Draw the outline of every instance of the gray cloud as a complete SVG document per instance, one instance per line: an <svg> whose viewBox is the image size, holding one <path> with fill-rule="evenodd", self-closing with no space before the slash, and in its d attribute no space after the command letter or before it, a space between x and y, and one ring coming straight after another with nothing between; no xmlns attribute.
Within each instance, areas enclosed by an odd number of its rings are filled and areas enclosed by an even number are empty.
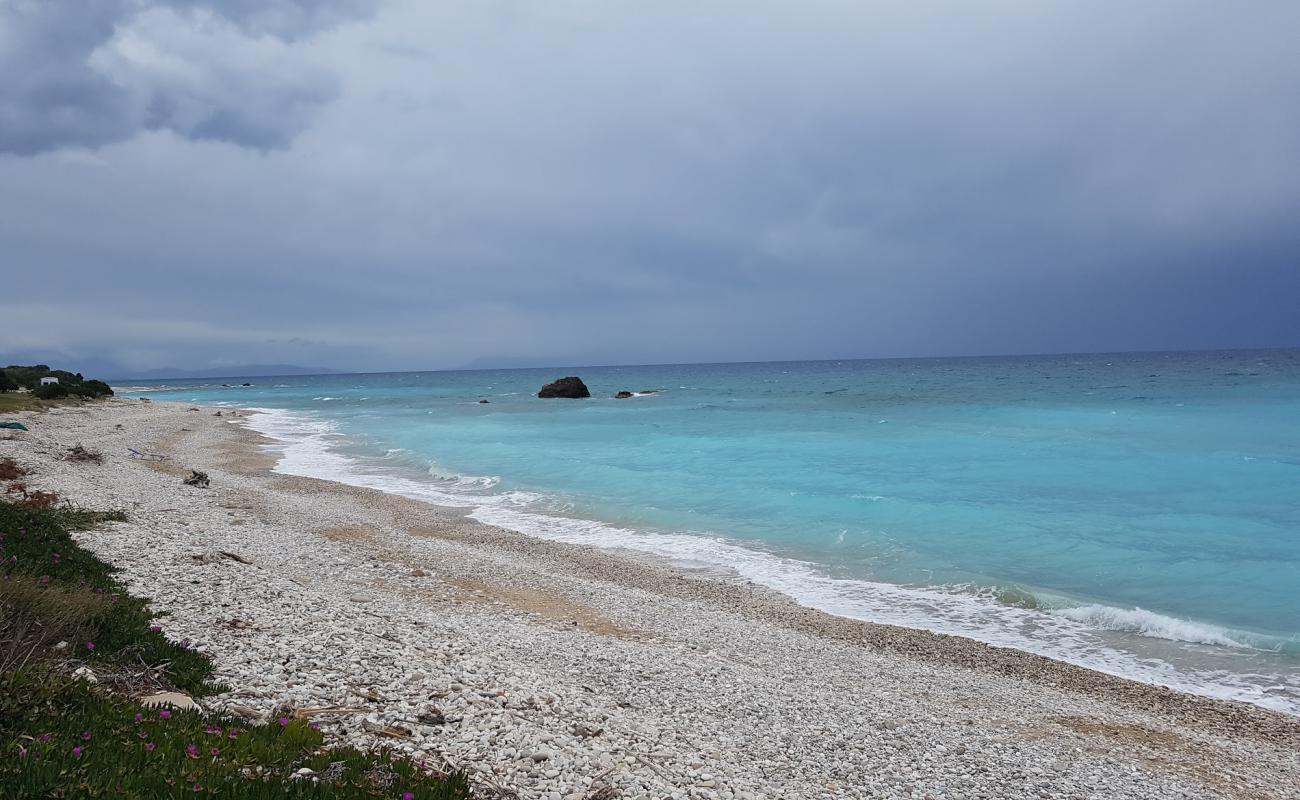
<svg viewBox="0 0 1300 800"><path fill-rule="evenodd" d="M317 108L337 96L337 82L331 70L303 58L296 41L370 11L374 4L360 0L211 3L186 0L153 3L148 0L94 0L70 5L39 0L10 0L0 6L0 70L7 78L0 85L0 151L28 155L65 146L94 147L128 138L143 130L170 130L188 138L221 140L257 149L283 148L306 127Z"/></svg>
<svg viewBox="0 0 1300 800"><path fill-rule="evenodd" d="M137 368L205 362L293 361L357 368L456 366L483 357L672 361L1300 344L1300 320L1281 298L1300 296L1300 101L1300 61L1289 35L1300 23L1295 4L1263 1L1252 12L1160 1L1119 9L1084 2L1014 3L992 9L955 2L924 8L818 0L787 6L727 2L626 5L571 0L453 4L398 0L384 3L235 3L104 4L107 23L62 29L83 59L62 58L66 84L132 112L119 117L77 100L4 147L33 156L0 158L0 227L6 260L42 270L22 301L0 297L0 315L25 307L76 308L74 318L49 331L35 317L22 343L121 359ZM31 33L2 51L38 62L55 49Z"/></svg>

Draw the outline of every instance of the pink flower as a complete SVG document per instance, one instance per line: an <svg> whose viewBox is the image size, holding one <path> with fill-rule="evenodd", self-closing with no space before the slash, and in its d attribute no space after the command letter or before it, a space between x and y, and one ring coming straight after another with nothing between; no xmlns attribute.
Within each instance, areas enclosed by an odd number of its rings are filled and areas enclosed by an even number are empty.
<svg viewBox="0 0 1300 800"><path fill-rule="evenodd" d="M86 647L88 651L94 651L95 649L95 644L92 642L87 641L89 642L86 643Z"/></svg>
<svg viewBox="0 0 1300 800"><path fill-rule="evenodd" d="M90 740L92 737L92 731L87 731L83 733L81 738L84 740Z"/></svg>
<svg viewBox="0 0 1300 800"><path fill-rule="evenodd" d="M188 758L195 759L199 758L199 753L198 749L196 745L192 743L187 745L186 752Z"/></svg>
<svg viewBox="0 0 1300 800"><path fill-rule="evenodd" d="M47 744L51 740L52 734L46 733L37 737L37 740L42 744Z"/></svg>
<svg viewBox="0 0 1300 800"><path fill-rule="evenodd" d="M135 721L140 724L143 720L143 716L140 712L135 715Z"/></svg>
<svg viewBox="0 0 1300 800"><path fill-rule="evenodd" d="M290 721L287 717L281 717L278 721L280 726L284 727L289 725Z"/></svg>
<svg viewBox="0 0 1300 800"><path fill-rule="evenodd" d="M73 750L71 751L75 758L80 759L83 752L83 747L78 746L71 749Z"/></svg>
<svg viewBox="0 0 1300 800"><path fill-rule="evenodd" d="M238 730L233 728L228 731L229 738L233 739L237 738L238 734Z"/></svg>
<svg viewBox="0 0 1300 800"><path fill-rule="evenodd" d="M162 719L169 719L171 716L171 711L163 709L158 716Z"/></svg>
<svg viewBox="0 0 1300 800"><path fill-rule="evenodd" d="M414 795L411 791L406 791L402 796L402 800L414 800Z"/></svg>
<svg viewBox="0 0 1300 800"><path fill-rule="evenodd" d="M147 742L145 746L146 751L151 752L156 749L156 744L151 742Z"/></svg>
<svg viewBox="0 0 1300 800"><path fill-rule="evenodd" d="M155 633L161 633L162 629L161 626L155 625L151 625L149 631Z"/></svg>
<svg viewBox="0 0 1300 800"><path fill-rule="evenodd" d="M43 586L49 584L51 579L50 575L42 575L39 579L39 584Z"/></svg>
<svg viewBox="0 0 1300 800"><path fill-rule="evenodd" d="M193 787L193 791L196 793L201 792L202 788L200 784L196 783Z"/></svg>

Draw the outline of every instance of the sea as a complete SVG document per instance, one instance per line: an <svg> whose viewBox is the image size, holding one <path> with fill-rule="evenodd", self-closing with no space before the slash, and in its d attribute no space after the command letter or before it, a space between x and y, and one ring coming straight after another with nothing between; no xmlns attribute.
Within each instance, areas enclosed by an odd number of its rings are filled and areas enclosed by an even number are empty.
<svg viewBox="0 0 1300 800"><path fill-rule="evenodd" d="M341 481L464 509L469 517L536 537L637 553L687 568L761 584L830 614L969 637L1156 684L1300 715L1300 350L1247 351L622 366L204 379L126 387L118 393L164 401L254 408L248 424L274 442L279 472ZM564 375L579 375L592 390L590 400L538 399L541 385Z"/></svg>

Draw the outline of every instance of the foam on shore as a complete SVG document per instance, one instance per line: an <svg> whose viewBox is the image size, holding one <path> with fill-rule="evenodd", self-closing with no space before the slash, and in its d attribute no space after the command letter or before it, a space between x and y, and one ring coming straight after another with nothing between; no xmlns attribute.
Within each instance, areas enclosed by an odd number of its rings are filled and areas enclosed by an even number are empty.
<svg viewBox="0 0 1300 800"><path fill-rule="evenodd" d="M1147 611L1092 604L1063 604L1062 600L1014 604L999 601L997 591L900 585L828 576L814 564L768 553L711 535L636 530L564 514L569 505L538 492L494 491L500 479L495 476L451 476L432 470L396 469L339 452L347 440L330 421L277 409L252 408L248 426L275 442L270 448L281 457L274 471L379 490L443 506L468 509L471 519L547 540L649 554L683 567L721 570L785 594L803 605L843 617L968 637L992 645L1023 650L1114 675L1210 697L1242 701L1300 716L1300 681L1267 668L1268 650L1280 644L1266 638ZM1177 668L1159 655L1188 655L1207 665L1199 669Z"/></svg>

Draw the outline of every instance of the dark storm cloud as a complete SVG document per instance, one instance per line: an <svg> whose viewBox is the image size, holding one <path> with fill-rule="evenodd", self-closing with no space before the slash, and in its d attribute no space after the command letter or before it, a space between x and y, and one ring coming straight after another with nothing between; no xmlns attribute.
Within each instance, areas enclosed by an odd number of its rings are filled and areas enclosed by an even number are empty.
<svg viewBox="0 0 1300 800"><path fill-rule="evenodd" d="M0 133L5 148L31 157L0 157L0 236L7 261L41 268L20 303L0 297L0 312L24 320L0 351L45 347L149 366L288 361L356 368L453 366L482 358L630 361L749 359L1300 344L1300 320L1283 299L1300 295L1300 95L1300 60L1293 42L1300 6L1276 1L1250 8L1158 1L1121 7L1089 2L909 5L817 0L797 4L548 2L205 3L101 3L82 19L7 29L0 52L48 76L0 84L4 118L43 108ZM40 323L54 312L69 319L55 329Z"/></svg>
<svg viewBox="0 0 1300 800"><path fill-rule="evenodd" d="M73 4L43 0L7 0L0 7L0 150L28 155L69 145L96 146L128 138L144 129L168 129L191 138L220 140L260 149L283 148L306 126L315 108L337 95L337 82L329 70L303 62L292 53L293 41L370 11L374 4L363 0L251 2L201 2L197 0L87 0Z"/></svg>

